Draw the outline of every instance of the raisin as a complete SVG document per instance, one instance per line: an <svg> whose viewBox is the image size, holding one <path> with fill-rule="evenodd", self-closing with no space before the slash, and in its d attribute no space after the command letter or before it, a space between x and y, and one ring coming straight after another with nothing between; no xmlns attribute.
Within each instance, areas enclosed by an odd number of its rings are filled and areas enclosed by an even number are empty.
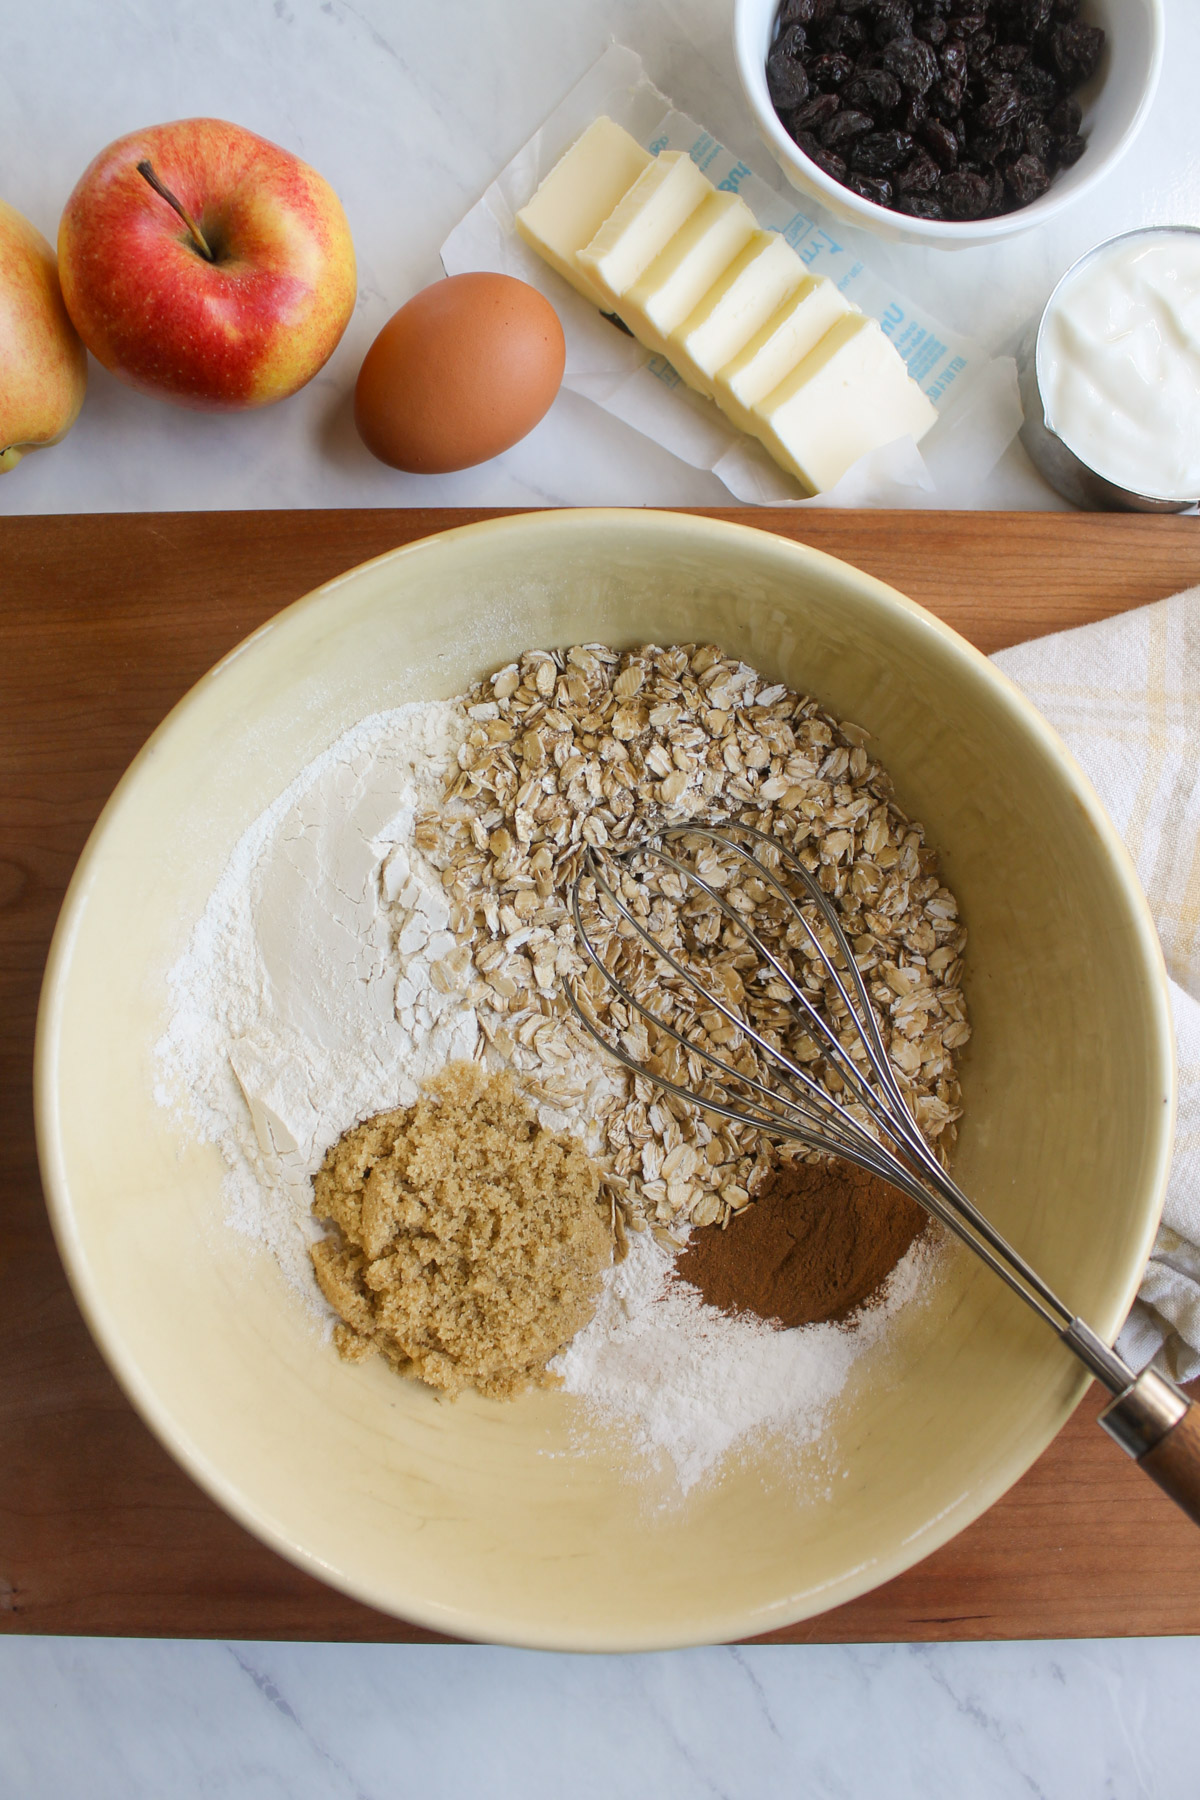
<svg viewBox="0 0 1200 1800"><path fill-rule="evenodd" d="M914 27L914 35L935 48L944 43L948 35L948 26L943 18L934 17L917 23Z"/></svg>
<svg viewBox="0 0 1200 1800"><path fill-rule="evenodd" d="M913 25L913 8L906 0L879 0L875 12L874 38L876 45L882 47L897 39L906 39L911 37Z"/></svg>
<svg viewBox="0 0 1200 1800"><path fill-rule="evenodd" d="M991 200L991 181L981 174L959 170L942 177L938 190L945 216L953 220L965 221L985 216Z"/></svg>
<svg viewBox="0 0 1200 1800"><path fill-rule="evenodd" d="M808 52L808 34L802 25L796 24L783 31L777 39L768 57L768 66L773 58L784 57L799 61L803 60Z"/></svg>
<svg viewBox="0 0 1200 1800"><path fill-rule="evenodd" d="M1086 141L1079 135L1062 136L1055 139L1055 154L1058 165L1063 168L1069 167L1079 160L1086 147Z"/></svg>
<svg viewBox="0 0 1200 1800"><path fill-rule="evenodd" d="M1102 29L1081 23L1071 23L1058 26L1053 33L1052 42L1054 60L1064 80L1072 87L1077 87L1089 79L1097 70L1106 37Z"/></svg>
<svg viewBox="0 0 1200 1800"><path fill-rule="evenodd" d="M969 145L972 161L982 169L987 169L1001 158L1006 158L1012 147L1012 138L1009 129L989 132L976 129L970 134Z"/></svg>
<svg viewBox="0 0 1200 1800"><path fill-rule="evenodd" d="M1029 48L1023 44L1012 43L996 45L988 60L988 66L984 69L985 78L992 79L997 74L1013 74L1023 67L1029 57Z"/></svg>
<svg viewBox="0 0 1200 1800"><path fill-rule="evenodd" d="M1059 92L1059 84L1051 72L1030 60L1016 72L1017 87L1029 102L1040 109L1052 107L1056 102Z"/></svg>
<svg viewBox="0 0 1200 1800"><path fill-rule="evenodd" d="M902 128L911 135L917 131L929 114L929 101L926 95L915 94L910 97L902 122Z"/></svg>
<svg viewBox="0 0 1200 1800"><path fill-rule="evenodd" d="M1052 7L1051 0L1021 0L1021 4L1016 9L1015 28L1021 37L1028 43L1048 29L1051 22Z"/></svg>
<svg viewBox="0 0 1200 1800"><path fill-rule="evenodd" d="M821 42L825 50L858 52L866 45L868 36L868 28L865 22L857 17L834 16L822 28Z"/></svg>
<svg viewBox="0 0 1200 1800"><path fill-rule="evenodd" d="M851 58L842 52L826 52L813 58L808 67L809 77L815 85L824 89L839 89L854 72L855 65Z"/></svg>
<svg viewBox="0 0 1200 1800"><path fill-rule="evenodd" d="M954 17L955 29L964 38L975 34L983 30L986 24L986 14L981 11L961 11L956 13Z"/></svg>
<svg viewBox="0 0 1200 1800"><path fill-rule="evenodd" d="M899 195L896 209L912 217L935 220L946 217L940 201L934 194L910 194Z"/></svg>
<svg viewBox="0 0 1200 1800"><path fill-rule="evenodd" d="M793 135L801 131L817 132L840 110L841 102L836 94L815 94L794 112L788 122L789 128Z"/></svg>
<svg viewBox="0 0 1200 1800"><path fill-rule="evenodd" d="M794 136L798 147L822 170L834 180L844 184L847 178L847 166L845 160L834 152L826 150L810 133L802 133Z"/></svg>
<svg viewBox="0 0 1200 1800"><path fill-rule="evenodd" d="M965 44L961 38L952 36L943 47L938 57L943 77L947 80L961 85L965 81L967 73L967 57Z"/></svg>
<svg viewBox="0 0 1200 1800"><path fill-rule="evenodd" d="M1053 13L1056 20L1064 22L1072 22L1077 18L1081 9L1082 0L1053 0Z"/></svg>
<svg viewBox="0 0 1200 1800"><path fill-rule="evenodd" d="M1027 153L1020 156L1003 171L1006 184L1018 205L1025 206L1046 192L1050 184L1050 177L1044 165L1037 157Z"/></svg>
<svg viewBox="0 0 1200 1800"><path fill-rule="evenodd" d="M810 94L810 81L803 64L784 58L767 61L767 86L773 104L779 113L789 112L804 104Z"/></svg>
<svg viewBox="0 0 1200 1800"><path fill-rule="evenodd" d="M1058 137L1070 137L1079 134L1082 122L1082 109L1078 102L1069 97L1061 100L1047 115L1046 122L1050 130Z"/></svg>
<svg viewBox="0 0 1200 1800"><path fill-rule="evenodd" d="M815 12L815 0L783 0L779 15L779 26L782 31L793 24L807 25L813 21Z"/></svg>
<svg viewBox="0 0 1200 1800"><path fill-rule="evenodd" d="M821 144L826 148L842 152L846 146L875 127L875 120L868 114L844 107L837 115L824 126L819 135Z"/></svg>
<svg viewBox="0 0 1200 1800"><path fill-rule="evenodd" d="M961 83L946 80L936 84L927 97L931 113L951 127L960 119L964 96L964 89Z"/></svg>
<svg viewBox="0 0 1200 1800"><path fill-rule="evenodd" d="M886 179L876 178L857 173L850 173L846 180L847 187L864 199L884 207L890 207L893 202L893 187Z"/></svg>
<svg viewBox="0 0 1200 1800"><path fill-rule="evenodd" d="M919 149L908 163L898 170L894 178L897 191L903 193L927 192L937 185L941 172L936 162L927 150Z"/></svg>
<svg viewBox="0 0 1200 1800"><path fill-rule="evenodd" d="M1022 101L1020 93L1011 83L1011 77L989 84L985 98L976 110L975 117L985 132L1000 132L1013 122L1021 111Z"/></svg>
<svg viewBox="0 0 1200 1800"><path fill-rule="evenodd" d="M1026 122L1023 130L1022 139L1024 151L1048 166L1052 160L1053 135L1045 121L1036 116Z"/></svg>
<svg viewBox="0 0 1200 1800"><path fill-rule="evenodd" d="M843 103L854 108L870 112L877 117L886 117L901 104L902 90L895 76L883 69L869 69L859 68L842 90Z"/></svg>
<svg viewBox="0 0 1200 1800"><path fill-rule="evenodd" d="M903 88L910 92L925 95L937 80L939 75L939 64L937 56L931 48L918 38L896 38L883 49L882 65L899 80Z"/></svg>
<svg viewBox="0 0 1200 1800"><path fill-rule="evenodd" d="M917 133L922 142L932 154L943 172L954 170L958 161L958 144L953 132L937 119L929 118L923 122Z"/></svg>
<svg viewBox="0 0 1200 1800"><path fill-rule="evenodd" d="M967 42L967 60L969 72L979 74L992 49L995 41L993 34L987 31L978 31Z"/></svg>
<svg viewBox="0 0 1200 1800"><path fill-rule="evenodd" d="M886 175L908 160L915 146L912 137L905 133L889 130L869 133L858 139L850 150L849 159L851 166L860 173L873 176Z"/></svg>

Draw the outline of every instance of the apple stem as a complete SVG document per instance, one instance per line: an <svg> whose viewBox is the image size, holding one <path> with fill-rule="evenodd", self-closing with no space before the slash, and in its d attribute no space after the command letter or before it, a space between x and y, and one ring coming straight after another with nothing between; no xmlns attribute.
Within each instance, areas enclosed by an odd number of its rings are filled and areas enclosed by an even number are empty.
<svg viewBox="0 0 1200 1800"><path fill-rule="evenodd" d="M200 228L178 199L165 185L158 176L149 160L138 161L137 171L146 181L175 211L187 227L199 252L206 261L215 262L215 256Z"/></svg>

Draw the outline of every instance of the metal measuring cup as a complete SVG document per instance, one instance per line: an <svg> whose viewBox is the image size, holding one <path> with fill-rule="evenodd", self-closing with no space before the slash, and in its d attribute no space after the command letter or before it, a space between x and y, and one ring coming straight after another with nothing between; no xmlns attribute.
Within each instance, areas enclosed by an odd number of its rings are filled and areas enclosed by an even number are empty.
<svg viewBox="0 0 1200 1800"><path fill-rule="evenodd" d="M1017 359L1024 418L1019 437L1038 470L1060 495L1077 506L1089 510L1126 510L1169 513L1183 512L1200 504L1200 495L1189 499L1155 497L1119 485L1092 468L1055 430L1043 397L1043 355L1046 323L1062 291L1080 271L1117 243L1136 238L1185 233L1200 235L1200 226L1154 226L1121 233L1096 245L1073 263L1057 283L1043 309L1035 331L1030 333Z"/></svg>

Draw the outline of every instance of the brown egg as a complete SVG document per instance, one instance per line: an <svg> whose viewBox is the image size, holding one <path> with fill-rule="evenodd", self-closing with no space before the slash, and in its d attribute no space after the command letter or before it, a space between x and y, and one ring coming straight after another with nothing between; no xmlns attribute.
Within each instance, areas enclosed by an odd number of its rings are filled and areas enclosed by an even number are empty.
<svg viewBox="0 0 1200 1800"><path fill-rule="evenodd" d="M547 412L560 386L566 358L562 327L551 305L532 287L507 275L479 272L444 278L415 295L383 327L363 361L355 391L355 422L366 447L384 463L412 472L437 473L467 468L496 456L524 437Z"/></svg>

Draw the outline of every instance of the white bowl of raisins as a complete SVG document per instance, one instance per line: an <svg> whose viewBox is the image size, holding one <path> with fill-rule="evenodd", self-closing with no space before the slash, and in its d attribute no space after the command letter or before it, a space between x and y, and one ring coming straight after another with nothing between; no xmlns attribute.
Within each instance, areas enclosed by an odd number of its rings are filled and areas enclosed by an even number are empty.
<svg viewBox="0 0 1200 1800"><path fill-rule="evenodd" d="M1163 53L1162 0L734 0L734 47L739 76L762 137L790 181L844 220L892 239L951 247L977 246L1041 224L1105 177L1132 141L1153 99Z"/></svg>

